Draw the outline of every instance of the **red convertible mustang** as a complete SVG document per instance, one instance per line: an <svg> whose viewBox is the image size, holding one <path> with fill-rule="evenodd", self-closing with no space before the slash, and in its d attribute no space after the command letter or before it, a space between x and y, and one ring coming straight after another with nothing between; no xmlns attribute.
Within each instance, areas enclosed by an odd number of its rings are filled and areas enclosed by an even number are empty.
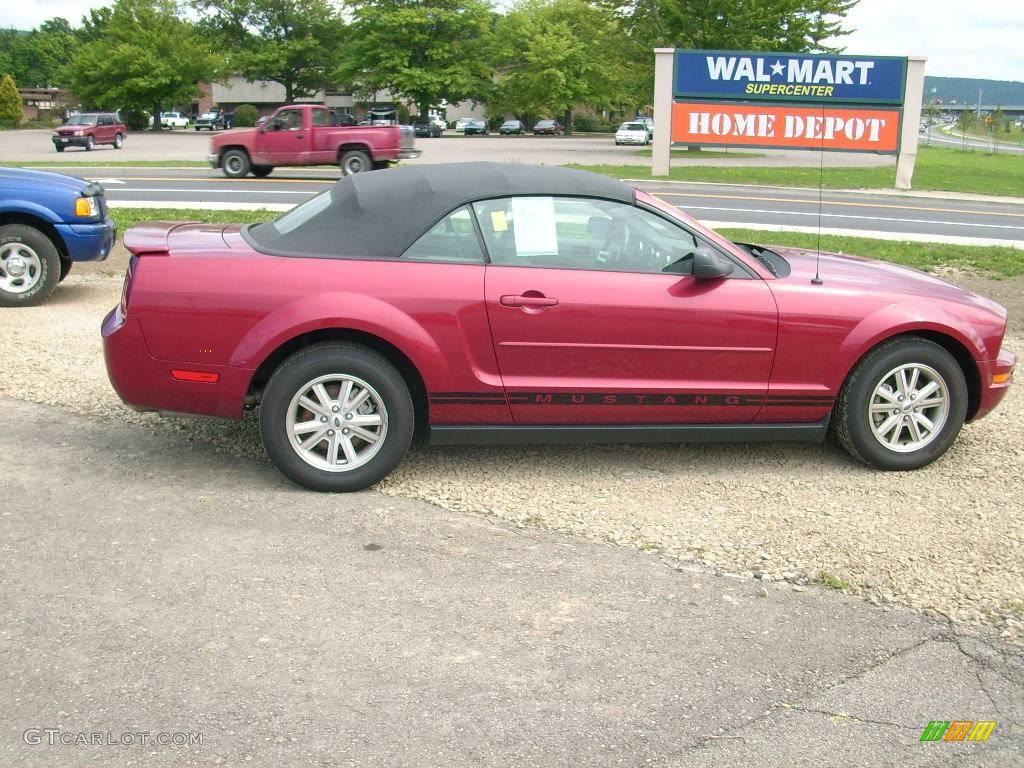
<svg viewBox="0 0 1024 768"><path fill-rule="evenodd" d="M946 452L963 425L992 411L1010 386L1016 356L1001 348L1007 312L991 301L914 270L847 256L774 249L731 243L655 197L609 178L566 169L492 164L454 164L354 175L269 223L251 226L155 223L132 228L123 238L132 255L120 303L102 322L106 362L113 387L134 408L238 418L258 406L263 442L274 464L291 480L316 490L351 491L377 483L401 461L417 428L439 443L822 440L830 428L853 457L883 470L910 470L926 465Z"/></svg>

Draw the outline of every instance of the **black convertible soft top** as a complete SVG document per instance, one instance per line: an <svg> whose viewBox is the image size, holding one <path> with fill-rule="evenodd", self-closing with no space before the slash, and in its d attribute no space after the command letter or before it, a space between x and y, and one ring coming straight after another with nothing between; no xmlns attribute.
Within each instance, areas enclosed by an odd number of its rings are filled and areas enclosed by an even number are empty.
<svg viewBox="0 0 1024 768"><path fill-rule="evenodd" d="M356 174L339 180L331 190L293 209L274 221L246 228L245 235L251 245L262 252L281 255L332 257L397 258L419 237L446 214L466 203L489 198L512 196L575 196L603 198L632 204L635 190L623 182L593 173L557 167L478 162L408 166L392 170Z"/></svg>

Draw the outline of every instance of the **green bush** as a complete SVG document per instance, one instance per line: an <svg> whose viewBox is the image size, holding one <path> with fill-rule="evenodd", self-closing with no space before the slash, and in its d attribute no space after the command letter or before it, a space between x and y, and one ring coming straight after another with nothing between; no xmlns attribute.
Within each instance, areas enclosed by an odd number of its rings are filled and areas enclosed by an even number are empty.
<svg viewBox="0 0 1024 768"><path fill-rule="evenodd" d="M139 131L146 130L149 126L149 112L138 108L129 107L120 110L121 117L125 125L132 131Z"/></svg>
<svg viewBox="0 0 1024 768"><path fill-rule="evenodd" d="M259 112L255 106L248 104L242 104L236 108L234 114L233 127L252 127L256 125L256 121L259 116Z"/></svg>
<svg viewBox="0 0 1024 768"><path fill-rule="evenodd" d="M578 115L573 115L573 130L579 132L608 132L612 130L611 124L599 117L587 114L580 114Z"/></svg>
<svg viewBox="0 0 1024 768"><path fill-rule="evenodd" d="M14 80L10 75L4 75L0 83L0 128L17 128L22 119L22 101Z"/></svg>

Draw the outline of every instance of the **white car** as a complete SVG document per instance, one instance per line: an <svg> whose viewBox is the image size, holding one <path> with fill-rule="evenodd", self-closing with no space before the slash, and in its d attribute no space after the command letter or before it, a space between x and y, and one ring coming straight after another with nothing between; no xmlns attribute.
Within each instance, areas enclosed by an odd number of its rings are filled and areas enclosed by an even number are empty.
<svg viewBox="0 0 1024 768"><path fill-rule="evenodd" d="M456 121L454 130L461 133L465 131L466 125L474 121L476 118L468 117L462 117Z"/></svg>
<svg viewBox="0 0 1024 768"><path fill-rule="evenodd" d="M189 125L189 118L178 112L165 112L161 114L161 125L166 128L187 128Z"/></svg>
<svg viewBox="0 0 1024 768"><path fill-rule="evenodd" d="M629 122L621 124L615 135L615 145L629 144L646 145L650 143L650 134L645 124L641 122Z"/></svg>

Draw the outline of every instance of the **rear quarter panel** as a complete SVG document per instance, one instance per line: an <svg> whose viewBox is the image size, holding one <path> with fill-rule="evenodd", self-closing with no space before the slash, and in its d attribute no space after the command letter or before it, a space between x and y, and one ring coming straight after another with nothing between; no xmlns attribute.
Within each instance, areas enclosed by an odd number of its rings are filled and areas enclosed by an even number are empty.
<svg viewBox="0 0 1024 768"><path fill-rule="evenodd" d="M175 248L173 256L142 258L132 289L132 312L138 317L149 352L157 360L232 367L252 373L281 345L302 334L327 329L347 329L372 334L395 346L416 366L430 392L502 391L483 302L483 266L370 260L313 259L216 252L183 252ZM464 409L432 410L433 423L485 422L500 423L510 419L504 402L491 413L472 413Z"/></svg>

